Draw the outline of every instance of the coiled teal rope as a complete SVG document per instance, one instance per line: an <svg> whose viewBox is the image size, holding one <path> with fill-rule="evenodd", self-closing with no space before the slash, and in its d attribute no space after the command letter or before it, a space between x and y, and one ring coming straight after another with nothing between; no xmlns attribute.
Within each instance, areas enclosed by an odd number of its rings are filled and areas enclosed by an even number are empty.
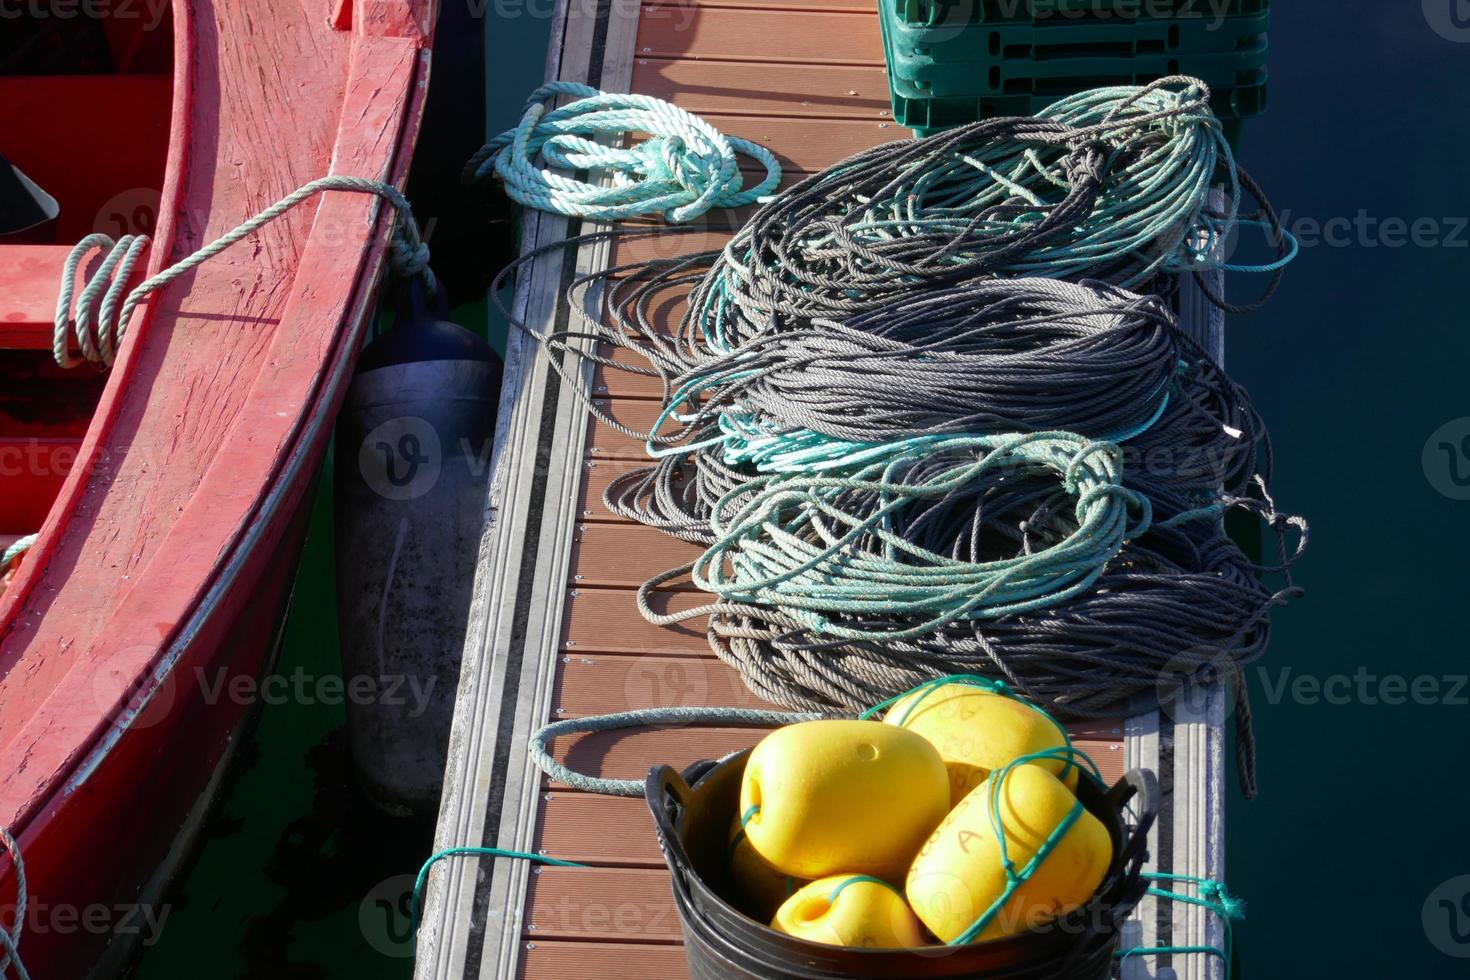
<svg viewBox="0 0 1470 980"><path fill-rule="evenodd" d="M311 181L219 238L128 291L131 275L151 241L145 236L125 236L116 240L102 233L85 237L71 252L64 267L54 321L53 354L60 367L71 368L87 362L110 368L135 309L144 299L313 196L331 190L379 195L396 209L398 218L393 228L390 256L392 267L400 276L425 276L432 294L437 285L428 266L430 256L407 200L393 185L367 178L335 175ZM77 296L76 281L81 261L95 249L105 250L104 260ZM75 357L69 348L74 337L82 354ZM71 319L74 301L78 308L75 320Z"/></svg>
<svg viewBox="0 0 1470 980"><path fill-rule="evenodd" d="M777 606L818 633L843 639L910 639L963 619L991 619L1057 604L1091 586L1127 540L1139 535L1152 523L1148 498L1122 486L1120 451L1114 446L1056 432L1029 435L919 438L874 448L866 464L846 467L844 476L774 475L751 479L730 492L716 504L711 521L714 542L690 570L693 583L729 602ZM1069 515L1060 504L1055 528L1032 528L1040 544L1017 555L986 561L951 557L923 547L906 528L926 511L959 500L979 500L1008 481L1049 472L1073 503ZM828 618L843 615L911 617L911 624L894 632L863 628Z"/></svg>
<svg viewBox="0 0 1470 980"><path fill-rule="evenodd" d="M518 127L496 136L470 159L463 177L468 184L496 176L512 199L530 208L597 221L609 222L658 213L674 224L692 221L714 208L735 208L756 202L779 186L782 170L772 154L762 145L724 135L702 119L667 102L647 96L604 92L576 82L551 82L532 92ZM765 167L765 177L755 187L745 188L737 154L749 156ZM624 148L597 142L597 137L624 137L636 131L649 133L651 138ZM570 175L573 170L611 174L608 186ZM558 109L547 108L558 96L575 96L576 100Z"/></svg>
<svg viewBox="0 0 1470 980"><path fill-rule="evenodd" d="M1202 82L1178 77L1149 86L1102 89L1062 101L1049 116L990 119L925 140L894 143L861 153L776 195L722 251L619 267L577 278L567 289L576 327L544 334L518 322L563 357L552 362L581 393L580 358L659 379L664 407L653 432L636 432L586 395L589 411L616 430L647 443L656 465L616 477L603 494L608 510L710 548L699 564L661 573L639 589L640 612L655 624L707 616L711 646L762 697L793 708L856 708L931 677L965 671L999 677L1066 718L1114 716L1137 695L1157 692L1160 673L1186 650L1231 676L1265 652L1271 609L1300 593L1286 573L1306 542L1305 523L1277 511L1269 493L1271 458L1265 427L1245 391L1177 328L1162 301L1106 284L1130 283L1167 295L1180 275L1223 264L1214 246L1241 222L1280 222L1230 155ZM927 497L912 488L966 463L937 449L946 439L1057 431L1122 446L1122 488L1147 499L1152 525L1113 488L1083 503L1049 472L1023 468ZM1225 534L1223 515L1232 508L1261 515L1279 537L1280 565L1257 566ZM671 615L657 608L652 593L691 573L718 601ZM1243 786L1254 793L1250 715L1241 685L1236 715ZM589 335L646 359L646 366L578 349ZM915 457L901 480L889 480L881 467L897 453ZM686 294L688 313L671 329L658 313ZM1265 218L1242 215L1242 199L1254 196ZM1228 203L1213 207L1211 186L1224 182ZM947 578L956 568L973 577L968 590ZM1088 513L1103 536L1078 531ZM879 486L842 485L861 474ZM1263 575L1282 571L1280 588Z"/></svg>
<svg viewBox="0 0 1470 980"><path fill-rule="evenodd" d="M1237 226L1246 189L1255 187L1235 163L1219 121L1209 109L1210 89L1197 79L1173 76L1144 87L1099 88L1059 101L1035 117L989 119L919 141L886 144L861 153L785 191L737 233L691 297L690 306L702 341L711 351L727 351L776 327L780 317L847 317L925 290L1001 275L1099 279L1127 288L1147 289L1156 277L1224 267L1218 244ZM1226 185L1227 205L1218 213L1209 206L1211 188L1218 179ZM1281 224L1263 199L1260 219L1276 230ZM1290 257L1282 234L1282 256L1267 268L1277 273Z"/></svg>

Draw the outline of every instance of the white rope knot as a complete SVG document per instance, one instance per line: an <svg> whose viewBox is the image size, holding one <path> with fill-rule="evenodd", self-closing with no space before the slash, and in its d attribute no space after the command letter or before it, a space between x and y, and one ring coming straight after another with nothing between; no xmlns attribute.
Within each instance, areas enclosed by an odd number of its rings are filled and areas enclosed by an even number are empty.
<svg viewBox="0 0 1470 980"><path fill-rule="evenodd" d="M781 167L766 147L724 135L702 119L664 101L640 95L606 93L578 83L554 82L533 91L517 128L498 135L470 159L463 177L471 185L493 176L501 181L512 200L535 209L604 223L658 213L671 223L691 222L714 208L733 208L757 202L778 187ZM738 156L750 156L765 168L765 176L756 187L745 189ZM602 140L622 140L635 131L648 133L650 138L631 146L610 145ZM591 175L581 178L558 171L591 171L609 175L604 184ZM576 100L560 108L549 108L558 96L575 96Z"/></svg>
<svg viewBox="0 0 1470 980"><path fill-rule="evenodd" d="M69 369L88 362L110 367L138 298L130 295L123 301L124 292L137 265L150 243L148 236L126 235L116 241L106 234L94 234L85 238L74 247L65 264L54 321L53 354L59 366ZM106 256L77 299L77 313L74 321L71 314L77 274L81 261L95 249L107 250ZM80 357L72 355L70 341L74 336L81 353ZM121 300L123 309L118 315L118 305Z"/></svg>
<svg viewBox="0 0 1470 980"><path fill-rule="evenodd" d="M64 267L56 308L53 355L63 369L90 363L111 367L135 308L147 297L316 194L331 190L373 194L387 201L397 212L389 248L389 260L396 274L405 277L423 276L431 296L437 291L437 281L429 268L430 255L406 198L391 184L368 178L334 175L310 182L191 255L144 282L123 297L129 281L150 240L145 236L126 236L116 240L102 233L86 237L72 251ZM80 294L76 294L77 273L82 260L98 247L109 251ZM72 355L70 344L74 336L82 356ZM71 316L74 300L78 311L74 321Z"/></svg>

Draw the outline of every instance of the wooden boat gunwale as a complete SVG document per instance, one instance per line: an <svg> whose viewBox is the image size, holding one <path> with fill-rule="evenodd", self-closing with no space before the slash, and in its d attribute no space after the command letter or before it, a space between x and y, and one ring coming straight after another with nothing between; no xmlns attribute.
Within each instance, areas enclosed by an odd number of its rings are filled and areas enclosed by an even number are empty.
<svg viewBox="0 0 1470 980"><path fill-rule="evenodd" d="M138 794L150 793L145 777L159 757L150 750L165 730L186 736L175 748L187 759L157 763L171 770L195 766L173 794L204 791L249 705L210 702L181 668L229 664L232 670L263 670L301 533L305 502L351 373L383 266L395 213L376 196L332 191L302 205L273 257L246 281L280 278L267 299L273 320L262 333L204 267L170 284L139 310L103 391L73 467L0 608L0 679L42 657L63 657L47 686L14 708L19 717L3 739L14 764L0 775L0 819L19 839L33 884L56 902L131 898L70 888L139 887L151 868L90 870L85 841L60 841L53 827L85 825L84 813L103 819L109 806L135 806L147 797L107 798L122 783ZM220 41L224 25L268 15L269 9L244 10L223 0L174 0L173 104L160 223L148 262L149 275L178 260L218 232L186 223L230 181L229 224L250 216L233 210L250 206L290 173L298 185L331 171L404 184L424 110L436 0L340 0L332 10L294 10L289 0L275 5L294 19L319 18L320 31L304 39L275 28L273 37L292 37L293 53L329 52L322 64L342 98L314 108L312 143L256 185L247 172L230 172L208 127L225 125L205 92L236 99L226 75L250 60L241 37ZM102 449L158 432L181 401L151 397L157 386L168 384L169 344L188 342L196 369L222 343L211 334L157 334L168 317L179 332L217 312L213 319L249 332L250 373L228 378L237 407L198 452L177 514L170 514L121 589L98 597L96 624L68 648L44 647L19 629L77 566L79 544L70 544L71 565L54 569L69 532L86 538L117 523L73 525L90 492L113 492ZM73 961L106 936L81 944L28 943L43 965L56 947ZM178 831L181 806L159 812L163 837ZM198 745L187 737L204 718L214 734ZM314 152L324 172L305 172ZM191 162L199 140L209 154ZM8 889L14 872L6 866L0 874ZM308 78L304 58L292 77ZM215 32L211 49L200 31Z"/></svg>

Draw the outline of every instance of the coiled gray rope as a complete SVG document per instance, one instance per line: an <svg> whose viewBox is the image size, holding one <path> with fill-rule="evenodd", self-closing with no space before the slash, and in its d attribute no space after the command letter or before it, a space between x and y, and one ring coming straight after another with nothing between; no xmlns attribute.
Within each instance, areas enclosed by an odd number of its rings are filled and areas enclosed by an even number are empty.
<svg viewBox="0 0 1470 980"><path fill-rule="evenodd" d="M1098 89L1061 100L1037 116L989 119L923 140L882 144L802 181L756 213L728 244L689 300L705 344L731 350L770 327L771 314L842 318L914 293L1000 275L1098 279L1146 291L1157 277L1219 267L1218 242L1236 226L1246 186L1209 104L1209 88L1196 79L1174 76L1146 86ZM1227 209L1218 215L1209 208L1210 189L1218 179L1227 184ZM1263 200L1263 214L1275 216Z"/></svg>
<svg viewBox="0 0 1470 980"><path fill-rule="evenodd" d="M126 235L116 240L104 234L94 234L80 241L67 258L60 286L54 324L53 354L60 367L71 368L87 362L110 367L135 309L148 295L172 282L316 194L331 190L373 194L384 199L398 211L391 241L390 261L396 273L406 277L421 275L427 278L431 294L437 287L428 265L430 256L406 198L393 185L367 178L333 175L310 182L199 250L128 291L129 278L151 242L147 236ZM75 285L80 263L94 249L107 250L103 261L78 297ZM70 345L74 336L82 356L73 356ZM74 300L78 308L76 318L72 319Z"/></svg>
<svg viewBox="0 0 1470 980"><path fill-rule="evenodd" d="M857 710L932 677L969 671L1004 677L1021 694L1066 718L1114 716L1196 663L1234 678L1265 650L1270 611L1300 593L1288 580L1274 588L1222 531L1226 508L1258 512L1278 535L1302 533L1286 569L1305 544L1305 528L1269 503L1270 440L1247 394L1177 327L1163 304L1104 284L1021 279L988 281L936 290L840 321L781 316L739 348L715 356L657 332L652 310L697 281L701 261L685 259L580 279L570 287L585 330L544 337L552 347L572 352L571 337L587 335L636 351L647 360L631 369L662 379L666 404L684 406L684 427L651 442L666 454L650 467L618 477L606 488L605 503L614 512L707 546L717 541L712 522L722 499L732 512L748 505L760 491L759 467L750 459L731 462L720 449L721 416L733 406L749 417L869 444L975 426L1029 431L1064 418L1089 434L1137 433L1122 442L1124 482L1152 500L1160 524L1123 547L1092 587L1061 604L915 635L913 617L827 615L824 631L778 601L722 601L670 617L657 612L657 593L692 570L676 569L645 584L639 598L644 617L666 623L707 615L710 645L761 697L795 709ZM894 517L888 531L919 547L962 561L1034 553L1067 533L1056 489L1011 473L1008 485L954 496ZM1241 786L1255 792L1254 747L1244 700L1236 709ZM876 539L852 542L853 555L887 546ZM593 357L614 370L631 368L599 354ZM1108 380L1130 397L1113 399Z"/></svg>
<svg viewBox="0 0 1470 980"><path fill-rule="evenodd" d="M1153 244L1114 248L1093 237L1070 274L1078 283L996 278L1028 269L1029 255L1071 256L1084 216L1103 214L1107 182L1137 172L1141 161L1212 129L1190 98L1129 128L1136 88L1069 143L1070 124L1047 120L990 121L943 142L908 143L860 155L776 198L724 251L624 266L575 279L568 290L575 327L538 337L598 419L650 445L655 464L612 481L603 498L612 511L709 547L729 535L720 529L765 493L769 473L844 474L903 443L956 435L1058 429L1121 440L1124 484L1152 503L1154 525L1125 543L1089 587L1065 598L988 618L929 618L913 609L828 610L815 619L777 595L731 591L705 607L670 615L659 611L658 593L697 568L670 569L640 589L641 612L657 624L708 615L710 644L761 696L789 707L854 710L934 677L970 672L1003 677L1020 693L1066 718L1118 714L1139 694L1157 694L1181 663L1233 676L1265 650L1270 610L1298 594L1288 571L1307 543L1305 523L1279 512L1270 497L1270 442L1248 395L1178 329L1163 304L1117 287L1122 281L1170 289L1169 272L1188 272L1193 238L1220 234L1236 213L1190 204L1154 231ZM823 570L821 562L922 552L965 564L1028 558L1066 540L1078 526L1056 484L1019 471L1005 479L894 503L891 489L846 488L840 511L857 517L850 526L819 510L772 511L751 541L781 554L780 580ZM979 208L950 184L939 192L963 218L891 223L902 232L876 243L843 230L855 209L938 186L924 181L924 165L957 166L955 159L1016 196ZM638 432L583 395L576 358L659 379L666 411L655 432ZM1257 514L1277 536L1282 560L1270 568L1254 565L1223 532L1229 509ZM1047 204L997 176L995 143L1013 143L1012 167L1057 174L1037 153L1069 154ZM1237 709L1242 786L1255 793L1254 748L1245 701ZM1183 195L1200 194L1218 174L1195 159ZM636 353L641 364L581 350L589 338ZM684 298L689 310L670 332L661 312ZM854 586L840 562L829 569L834 583ZM848 179L859 188L825 211ZM924 466L953 465L942 453Z"/></svg>

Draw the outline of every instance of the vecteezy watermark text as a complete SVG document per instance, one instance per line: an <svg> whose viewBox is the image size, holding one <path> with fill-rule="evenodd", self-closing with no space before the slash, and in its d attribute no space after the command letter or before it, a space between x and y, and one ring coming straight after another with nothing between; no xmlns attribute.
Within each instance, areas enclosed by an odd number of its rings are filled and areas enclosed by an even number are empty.
<svg viewBox="0 0 1470 980"><path fill-rule="evenodd" d="M362 707L379 705L408 707L413 717L421 716L427 709L438 679L435 675L424 677L401 674L380 676L358 675L345 678L336 674L313 675L298 667L289 674L272 673L262 678L241 674L232 674L222 667L211 673L197 667L196 676L205 701L209 704L230 703L241 705L264 704L269 706L285 704L336 706L346 704Z"/></svg>
<svg viewBox="0 0 1470 980"><path fill-rule="evenodd" d="M80 19L125 21L142 21L145 30L155 30L160 26L171 5L171 0L0 0L0 20L9 21L24 19L36 21L54 20L61 21Z"/></svg>

